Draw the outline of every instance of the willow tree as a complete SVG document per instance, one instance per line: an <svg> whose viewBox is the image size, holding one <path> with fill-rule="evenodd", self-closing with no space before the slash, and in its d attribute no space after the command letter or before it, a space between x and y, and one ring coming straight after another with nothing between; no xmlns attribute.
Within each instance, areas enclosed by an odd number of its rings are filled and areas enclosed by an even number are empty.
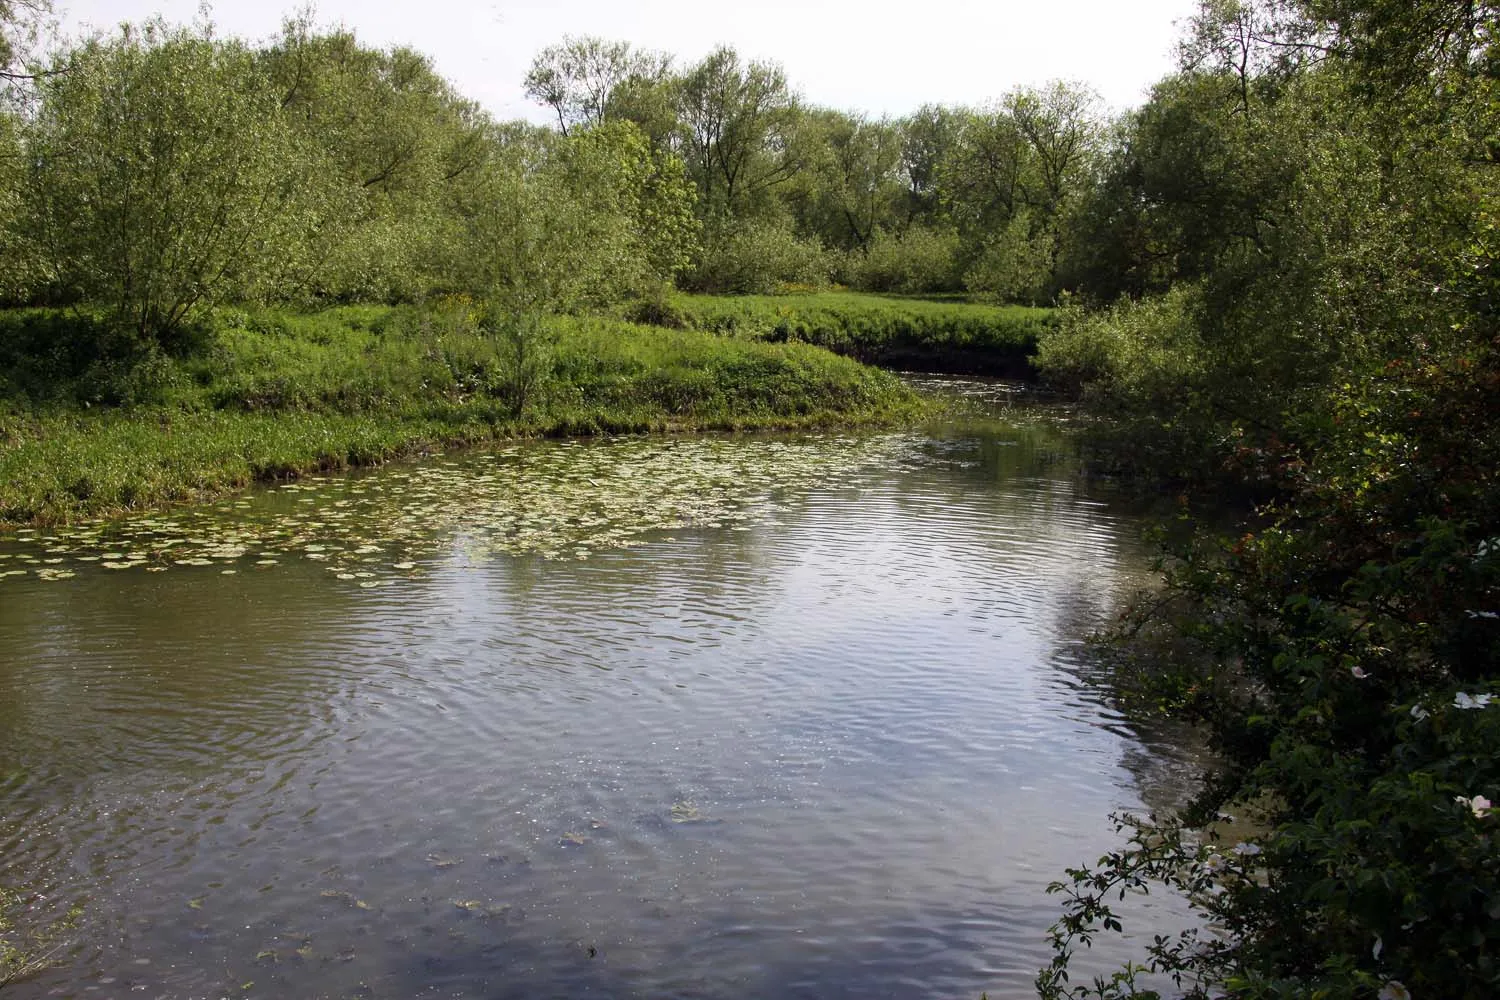
<svg viewBox="0 0 1500 1000"><path fill-rule="evenodd" d="M573 132L566 138L549 133L520 136L484 168L467 209L461 256L465 263L464 285L486 301L481 326L498 341L504 365L502 390L517 413L526 407L550 372L550 342L546 316L606 304L667 280L688 262L696 232L692 189L679 162L653 151L647 139L629 122L615 122Z"/></svg>
<svg viewBox="0 0 1500 1000"><path fill-rule="evenodd" d="M208 34L153 22L106 39L93 39L69 54L69 70L39 80L39 102L27 136L30 170L25 193L29 230L44 250L56 295L104 304L145 343L168 344L200 308L224 298L258 295L275 259L300 237L305 189L299 154L274 93L243 44L216 40Z"/></svg>
<svg viewBox="0 0 1500 1000"><path fill-rule="evenodd" d="M722 46L688 69L677 82L676 99L682 155L700 189L702 209L707 213L742 213L760 196L792 177L802 165L795 139L800 120L798 103L779 65L757 61L743 62L734 49Z"/></svg>
<svg viewBox="0 0 1500 1000"><path fill-rule="evenodd" d="M318 253L310 255L297 281L311 293L343 298L415 298L448 282L454 199L470 198L467 188L472 176L494 153L497 141L494 123L476 104L459 96L426 56L404 47L381 49L364 45L348 30L318 31L304 18L287 21L281 37L258 56L303 151L322 160L318 172L335 207L319 230Z"/></svg>
<svg viewBox="0 0 1500 1000"><path fill-rule="evenodd" d="M613 96L621 86L633 81L659 81L665 78L671 61L667 55L633 49L628 42L607 40L593 36L566 36L562 42L542 50L534 59L524 81L527 95L552 109L557 117L560 131L566 136L572 128L585 128L600 124L610 115Z"/></svg>
<svg viewBox="0 0 1500 1000"><path fill-rule="evenodd" d="M793 198L801 202L805 229L819 234L825 244L845 250L867 251L879 228L894 228L900 220L900 207L905 193L900 168L903 140L896 126L886 120L870 120L864 116L833 111L818 111L806 115L813 140L809 166L793 184Z"/></svg>
<svg viewBox="0 0 1500 1000"><path fill-rule="evenodd" d="M21 187L26 161L22 134L23 111L31 96L31 85L37 76L34 67L27 65L30 51L51 8L47 0L0 0L0 301L15 301L25 297L38 282L41 270L36 245L22 230Z"/></svg>
<svg viewBox="0 0 1500 1000"><path fill-rule="evenodd" d="M27 53L37 40L46 20L52 12L51 0L0 0L0 80L10 81L31 80L37 75L29 68L23 65Z"/></svg>

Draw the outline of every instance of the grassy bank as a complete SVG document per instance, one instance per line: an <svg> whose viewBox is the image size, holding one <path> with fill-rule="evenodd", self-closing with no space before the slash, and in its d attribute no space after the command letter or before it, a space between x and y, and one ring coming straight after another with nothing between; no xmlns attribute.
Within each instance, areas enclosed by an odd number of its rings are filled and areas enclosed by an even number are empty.
<svg viewBox="0 0 1500 1000"><path fill-rule="evenodd" d="M1025 378L1032 374L1030 361L1040 334L1054 322L1055 310L1017 306L997 306L958 301L940 301L844 292L768 296L675 296L659 307L668 322L741 338L777 342L795 341L813 344L883 367Z"/></svg>
<svg viewBox="0 0 1500 1000"><path fill-rule="evenodd" d="M892 376L806 345L765 343L581 317L550 319L527 355L536 383L516 408L514 355L503 340L481 333L464 304L444 309L345 307L315 313L222 311L170 354L137 350L100 323L56 311L12 311L0 315L0 523L44 523L205 498L255 482L373 463L438 447L505 437L686 430L739 430L880 424L912 419L924 405Z"/></svg>

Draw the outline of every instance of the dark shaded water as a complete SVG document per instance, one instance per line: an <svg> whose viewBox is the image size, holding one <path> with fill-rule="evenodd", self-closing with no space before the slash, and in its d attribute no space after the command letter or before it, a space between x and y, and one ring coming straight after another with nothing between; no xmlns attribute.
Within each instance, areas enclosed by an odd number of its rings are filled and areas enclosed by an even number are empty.
<svg viewBox="0 0 1500 1000"><path fill-rule="evenodd" d="M225 506L205 520L150 530L211 549L211 559L171 559L171 545L92 560L109 538L9 544L7 566L31 569L0 581L0 881L33 899L26 919L39 924L81 902L84 914L55 968L6 990L10 996L925 997L1027 997L1058 903L1044 885L1114 844L1107 814L1180 795L1185 751L1143 744L1079 675L1080 642L1142 570L1137 521L1086 493L1046 433L977 438L687 442L673 455L657 444L542 445L389 470ZM547 490L494 493L529 462L561 481L616 495L642 469L684 480L672 495L637 490L602 513L570 500L573 527L598 516L593 533L557 546L495 544L567 519ZM730 506L700 506L715 475L734 496ZM803 471L757 481L752 470L778 461ZM482 500L464 501L464 482L486 477Z"/></svg>

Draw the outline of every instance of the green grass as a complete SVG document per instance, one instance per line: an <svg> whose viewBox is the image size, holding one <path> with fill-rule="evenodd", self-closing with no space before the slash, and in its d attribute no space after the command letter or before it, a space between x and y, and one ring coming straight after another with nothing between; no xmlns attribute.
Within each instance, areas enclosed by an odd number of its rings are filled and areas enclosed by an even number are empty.
<svg viewBox="0 0 1500 1000"><path fill-rule="evenodd" d="M813 344L880 366L1029 378L1039 335L1055 321L1056 310L841 292L767 296L675 296L668 301L667 318L686 326L740 338L774 342L797 341Z"/></svg>
<svg viewBox="0 0 1500 1000"><path fill-rule="evenodd" d="M257 482L375 463L429 449L509 437L703 430L756 430L889 424L917 419L927 406L890 375L809 345L764 343L594 318L557 318L547 324L551 371L520 413L514 412L502 346L474 328L471 310L460 303L441 309L345 307L313 313L221 311L179 358L105 343L88 320L35 309L0 314L0 524L49 523L208 498Z"/></svg>

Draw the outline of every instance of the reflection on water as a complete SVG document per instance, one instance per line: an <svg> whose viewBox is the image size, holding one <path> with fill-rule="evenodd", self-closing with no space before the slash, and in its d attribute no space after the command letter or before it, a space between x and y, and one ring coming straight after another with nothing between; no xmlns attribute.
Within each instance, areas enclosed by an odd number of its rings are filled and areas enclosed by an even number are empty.
<svg viewBox="0 0 1500 1000"><path fill-rule="evenodd" d="M688 527L727 527L745 519L747 504L764 505L768 494L836 479L847 470L870 464L897 465L915 440L898 436L856 438L825 435L783 439L766 437L737 441L713 437L686 439L630 438L590 443L567 442L545 447L515 445L457 459L435 458L374 476L327 477L285 484L271 494L157 516L19 531L20 545L0 545L0 578L29 577L54 582L74 578L81 567L150 572L217 566L223 575L269 571L287 559L319 563L338 579L369 590L421 569L417 560L449 545L458 532L471 557L537 553L549 558L585 558L597 549L630 546L652 532Z"/></svg>
<svg viewBox="0 0 1500 1000"><path fill-rule="evenodd" d="M466 516L401 517L398 510L435 503L421 465L320 485L314 496L374 495L343 534L280 495L260 496L195 529L207 538L262 531L246 552L157 574L107 570L71 555L72 579L19 576L0 582L0 880L34 895L34 920L83 901L87 914L64 965L13 989L16 996L609 996L1004 997L1028 995L1057 906L1045 883L1112 845L1107 813L1178 794L1169 748L1143 746L1072 668L1081 641L1141 566L1134 521L1084 493L1054 445L1032 433L1007 439L802 439L795 477L764 469L794 446L760 439L689 443L700 482L718 476L734 503L703 523L645 518L626 548L595 547L582 559L494 551L495 526L522 507L446 502ZM324 545L348 555L389 524L405 524L418 567L368 589L300 556L249 572L271 538L291 538L318 519ZM520 500L550 513L584 503L575 485L618 459L606 447L540 444L506 454L571 474L568 500ZM506 468L482 454L440 462L450 493L463 493L465 474L505 486ZM11 546L12 563L43 558L44 545ZM289 509L303 527L277 534Z"/></svg>

